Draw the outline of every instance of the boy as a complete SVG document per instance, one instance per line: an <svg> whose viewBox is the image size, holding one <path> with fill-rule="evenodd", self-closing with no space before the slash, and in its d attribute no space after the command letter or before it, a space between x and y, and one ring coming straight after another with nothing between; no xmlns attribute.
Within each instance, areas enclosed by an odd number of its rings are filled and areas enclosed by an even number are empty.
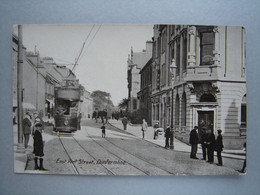
<svg viewBox="0 0 260 195"><path fill-rule="evenodd" d="M41 123L36 123L35 125L34 140L33 148L33 152L35 155L34 162L35 160L35 170L39 169L40 170L46 170L43 166L43 158L42 158L44 155L43 150L44 146L44 142L42 138L42 129L43 127ZM40 165L41 166L38 166L38 159L39 157Z"/></svg>
<svg viewBox="0 0 260 195"><path fill-rule="evenodd" d="M102 132L102 139L104 137L105 139L105 124L104 122L102 128L101 126Z"/></svg>

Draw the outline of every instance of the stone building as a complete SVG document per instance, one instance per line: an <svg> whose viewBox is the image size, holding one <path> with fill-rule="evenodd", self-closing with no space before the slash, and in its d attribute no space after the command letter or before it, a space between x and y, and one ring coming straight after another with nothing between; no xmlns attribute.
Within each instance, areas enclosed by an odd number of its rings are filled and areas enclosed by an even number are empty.
<svg viewBox="0 0 260 195"><path fill-rule="evenodd" d="M137 95L138 96L139 104L139 108L143 114L147 121L148 125L151 125L151 97L152 73L152 59L153 61L152 57L140 71L141 82L140 83L140 90Z"/></svg>
<svg viewBox="0 0 260 195"><path fill-rule="evenodd" d="M40 57L40 53L36 51L32 52L27 52L25 47L23 47L23 53L22 51L23 59L23 68L22 73L23 77L22 81L23 85L23 105L24 111L28 110L41 112L42 115L50 117L53 116L54 108L54 88L60 86L65 85L66 79L71 79L77 81L76 76L65 66L61 66L57 65L51 57ZM17 69L18 47L18 37L13 34L12 39L12 53L13 85L13 117L16 118L17 112Z"/></svg>
<svg viewBox="0 0 260 195"><path fill-rule="evenodd" d="M138 110L139 108L139 102L137 96L137 94L140 90L140 82L141 80L140 75L140 71L150 59L152 56L152 42L147 40L146 45L146 49L141 52L133 52L132 48L131 50L131 56L128 57L127 65L128 69L127 75L128 85L128 112L132 112Z"/></svg>
<svg viewBox="0 0 260 195"><path fill-rule="evenodd" d="M194 126L199 126L200 131L207 130L211 131L217 136L217 129L222 129L224 145L226 149L236 149L241 148L246 139L246 87L245 42L245 30L243 27L223 26L207 26L185 25L154 25L154 31L153 74L152 97L152 115L153 123L159 122L161 126L165 128L166 123L172 125L175 137L188 143L189 133Z"/></svg>

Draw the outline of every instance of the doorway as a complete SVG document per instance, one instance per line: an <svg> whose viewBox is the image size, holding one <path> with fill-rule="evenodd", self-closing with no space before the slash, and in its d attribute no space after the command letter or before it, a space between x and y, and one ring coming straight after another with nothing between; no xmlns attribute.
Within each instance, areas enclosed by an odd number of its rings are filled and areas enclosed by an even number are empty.
<svg viewBox="0 0 260 195"><path fill-rule="evenodd" d="M202 131L211 130L212 133L214 133L214 111L198 111L198 123L199 129L204 130Z"/></svg>

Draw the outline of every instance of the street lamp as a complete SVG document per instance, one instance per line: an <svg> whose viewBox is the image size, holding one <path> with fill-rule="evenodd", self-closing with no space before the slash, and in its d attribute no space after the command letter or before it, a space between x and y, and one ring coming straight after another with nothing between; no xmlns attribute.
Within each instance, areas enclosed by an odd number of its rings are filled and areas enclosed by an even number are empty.
<svg viewBox="0 0 260 195"><path fill-rule="evenodd" d="M174 88L174 83L176 72L176 68L177 68L176 66L175 59L173 58L169 68L170 68L171 78L171 86L172 94L171 109L171 124L170 139L170 149L174 149L174 137L173 122L173 98L174 90L173 92Z"/></svg>

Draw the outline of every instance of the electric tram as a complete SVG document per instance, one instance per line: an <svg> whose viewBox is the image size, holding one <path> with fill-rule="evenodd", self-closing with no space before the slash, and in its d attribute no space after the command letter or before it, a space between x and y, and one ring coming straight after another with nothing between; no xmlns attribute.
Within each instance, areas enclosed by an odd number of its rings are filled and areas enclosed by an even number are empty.
<svg viewBox="0 0 260 195"><path fill-rule="evenodd" d="M55 88L55 108L54 123L55 121L54 127L54 131L59 132L71 133L77 131L80 127L80 115L79 111L80 95L80 89L78 85L74 83L76 81L71 81L67 80L65 86Z"/></svg>

